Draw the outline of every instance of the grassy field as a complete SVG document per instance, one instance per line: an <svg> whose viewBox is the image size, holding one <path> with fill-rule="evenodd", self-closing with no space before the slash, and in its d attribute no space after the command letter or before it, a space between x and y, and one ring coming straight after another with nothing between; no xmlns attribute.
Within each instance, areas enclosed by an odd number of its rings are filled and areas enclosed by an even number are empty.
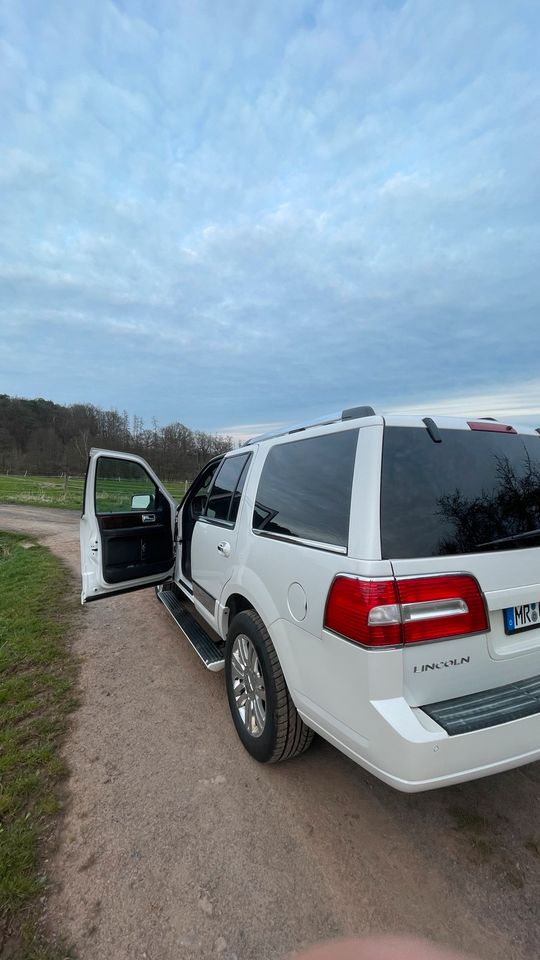
<svg viewBox="0 0 540 960"><path fill-rule="evenodd" d="M0 475L0 502L7 503L54 507L81 510L84 486L84 477L69 477L67 481L62 477ZM181 500L184 494L186 486L186 481L171 481L166 484L167 490L177 502Z"/></svg>
<svg viewBox="0 0 540 960"><path fill-rule="evenodd" d="M66 727L68 715L74 706L75 662L68 649L66 637L70 619L75 613L75 601L68 595L69 575L60 562L44 548L25 537L0 532L0 954L24 960L48 960L69 955L65 950L51 945L39 923L39 903L46 890L43 869L45 845L53 833L55 816L60 806L61 781L66 772L58 749Z"/></svg>

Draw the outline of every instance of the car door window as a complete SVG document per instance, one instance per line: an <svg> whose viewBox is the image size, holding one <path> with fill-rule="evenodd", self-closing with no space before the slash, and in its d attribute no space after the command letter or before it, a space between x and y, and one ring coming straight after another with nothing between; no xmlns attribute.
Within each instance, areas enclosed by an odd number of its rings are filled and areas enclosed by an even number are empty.
<svg viewBox="0 0 540 960"><path fill-rule="evenodd" d="M138 512L142 510L154 510L157 502L157 487L141 465L135 462L111 457L99 457L97 464L95 490L95 505L96 515Z"/></svg>
<svg viewBox="0 0 540 960"><path fill-rule="evenodd" d="M207 467L199 477L194 482L188 493L191 516L195 519L205 514L208 500L208 494L220 465L221 461Z"/></svg>
<svg viewBox="0 0 540 960"><path fill-rule="evenodd" d="M242 470L235 490L234 490L229 509L228 520L234 524L236 522L242 494L248 470L249 457L246 457L243 469Z"/></svg>
<svg viewBox="0 0 540 960"><path fill-rule="evenodd" d="M234 524L238 511L249 454L246 453L227 458L223 462L210 492L206 512L206 519Z"/></svg>

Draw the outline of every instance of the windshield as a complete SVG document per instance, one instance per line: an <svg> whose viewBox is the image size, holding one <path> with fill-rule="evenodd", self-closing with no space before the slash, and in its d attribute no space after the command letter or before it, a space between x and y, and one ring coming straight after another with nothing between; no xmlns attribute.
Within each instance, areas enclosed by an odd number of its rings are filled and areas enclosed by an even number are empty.
<svg viewBox="0 0 540 960"><path fill-rule="evenodd" d="M523 537L518 535L540 529L540 436L446 429L440 431L442 443L434 443L426 429L410 427L386 427L384 435L381 500L381 534L383 558L408 558L539 547L539 537Z"/></svg>

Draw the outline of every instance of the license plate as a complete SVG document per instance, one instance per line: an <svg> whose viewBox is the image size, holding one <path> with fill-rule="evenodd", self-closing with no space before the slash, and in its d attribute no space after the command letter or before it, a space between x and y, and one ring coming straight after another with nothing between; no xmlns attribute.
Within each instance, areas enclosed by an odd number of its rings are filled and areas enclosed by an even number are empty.
<svg viewBox="0 0 540 960"><path fill-rule="evenodd" d="M512 634L540 627L540 602L533 602L508 608L503 610L505 629L505 634Z"/></svg>

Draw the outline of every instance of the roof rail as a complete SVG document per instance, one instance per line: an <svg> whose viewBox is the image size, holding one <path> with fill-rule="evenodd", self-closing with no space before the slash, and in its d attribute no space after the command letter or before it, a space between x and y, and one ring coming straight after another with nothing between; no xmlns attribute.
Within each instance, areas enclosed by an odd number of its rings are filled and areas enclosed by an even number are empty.
<svg viewBox="0 0 540 960"><path fill-rule="evenodd" d="M312 427L327 425L345 420L376 415L374 409L370 405L346 409L340 414L327 416L303 423L285 427L253 437L245 441L241 446L243 447L266 440L288 435L297 432L301 432Z"/></svg>
<svg viewBox="0 0 540 960"><path fill-rule="evenodd" d="M285 426L280 429L262 434L249 439L241 445L246 446L265 440L281 436L285 436L291 433L302 431L310 427L316 426L320 426L337 422L342 418L338 415L332 415L320 418L302 424L298 424L291 426Z"/></svg>
<svg viewBox="0 0 540 960"><path fill-rule="evenodd" d="M367 405L363 406L359 406L346 409L342 411L341 419L344 420L356 419L375 415L375 410L370 406Z"/></svg>

